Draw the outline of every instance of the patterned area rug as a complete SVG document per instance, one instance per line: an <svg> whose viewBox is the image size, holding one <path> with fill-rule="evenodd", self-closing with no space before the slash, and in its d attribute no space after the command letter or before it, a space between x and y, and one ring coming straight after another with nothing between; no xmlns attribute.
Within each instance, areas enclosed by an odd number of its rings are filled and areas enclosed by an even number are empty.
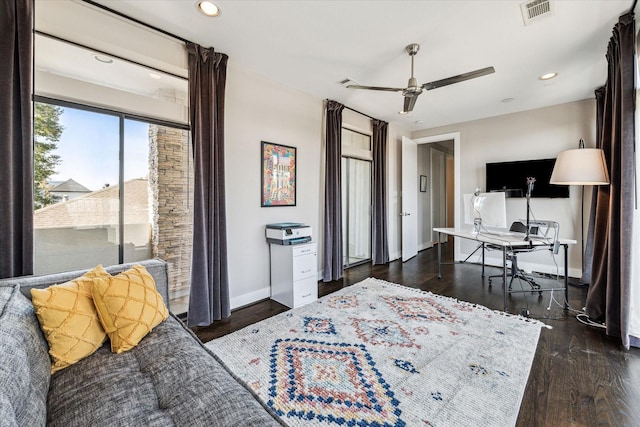
<svg viewBox="0 0 640 427"><path fill-rule="evenodd" d="M206 345L289 426L506 426L515 424L539 336L542 323L490 310L485 307L463 302L376 279L369 279L324 297L316 302L281 314L211 342Z"/></svg>

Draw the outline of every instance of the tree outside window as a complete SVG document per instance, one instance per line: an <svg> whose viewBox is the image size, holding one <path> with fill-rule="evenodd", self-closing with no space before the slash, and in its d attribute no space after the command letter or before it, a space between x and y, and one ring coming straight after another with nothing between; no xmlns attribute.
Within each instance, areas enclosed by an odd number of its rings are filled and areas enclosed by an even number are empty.
<svg viewBox="0 0 640 427"><path fill-rule="evenodd" d="M60 157L54 153L63 131L63 127L60 123L60 117L63 111L60 107L54 105L39 103L34 103L34 209L39 209L59 201L59 197L51 194L48 189L49 183L49 178L56 173L56 166L60 164Z"/></svg>

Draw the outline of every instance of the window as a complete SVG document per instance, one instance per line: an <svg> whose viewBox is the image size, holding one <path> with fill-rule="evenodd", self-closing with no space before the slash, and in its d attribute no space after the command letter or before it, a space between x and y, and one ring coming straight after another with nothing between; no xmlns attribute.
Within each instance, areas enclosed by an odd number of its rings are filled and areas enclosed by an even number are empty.
<svg viewBox="0 0 640 427"><path fill-rule="evenodd" d="M133 262L157 256L172 261L174 268L172 294L177 298L188 294L191 238L192 169L188 130L130 118L122 114L49 100L49 102L37 102L35 108L36 123L35 144L37 152L35 166L36 183L34 202L34 270L38 274L90 268L98 264L109 265L125 262Z"/></svg>
<svg viewBox="0 0 640 427"><path fill-rule="evenodd" d="M192 228L192 169L188 127L188 77L186 48L183 42L134 23L86 2L56 2L37 0L35 6L34 82L38 113L52 121L36 131L36 191L34 203L36 220L35 267L36 272L48 272L134 261L158 256L168 262L169 288L172 310L178 313L186 311L186 305L178 303L188 294L189 284Z"/></svg>

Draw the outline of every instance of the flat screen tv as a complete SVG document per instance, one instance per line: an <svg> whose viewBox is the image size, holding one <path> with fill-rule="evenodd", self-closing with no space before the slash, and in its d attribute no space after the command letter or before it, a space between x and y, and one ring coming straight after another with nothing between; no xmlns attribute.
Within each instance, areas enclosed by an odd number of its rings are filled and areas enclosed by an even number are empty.
<svg viewBox="0 0 640 427"><path fill-rule="evenodd" d="M527 189L527 177L533 177L537 179L530 197L547 198L569 198L569 186L565 185L553 185L549 183L555 162L555 159L545 159L492 163L486 163L486 192L504 191L507 197L525 197Z"/></svg>

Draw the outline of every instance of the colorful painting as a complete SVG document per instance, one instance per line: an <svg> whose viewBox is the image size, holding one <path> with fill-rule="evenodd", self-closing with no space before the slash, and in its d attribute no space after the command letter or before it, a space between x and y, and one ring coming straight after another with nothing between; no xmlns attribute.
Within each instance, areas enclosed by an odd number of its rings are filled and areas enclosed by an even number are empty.
<svg viewBox="0 0 640 427"><path fill-rule="evenodd" d="M262 167L261 184L262 188L261 207L287 206L296 206L296 148L282 145L275 144L262 141Z"/></svg>

